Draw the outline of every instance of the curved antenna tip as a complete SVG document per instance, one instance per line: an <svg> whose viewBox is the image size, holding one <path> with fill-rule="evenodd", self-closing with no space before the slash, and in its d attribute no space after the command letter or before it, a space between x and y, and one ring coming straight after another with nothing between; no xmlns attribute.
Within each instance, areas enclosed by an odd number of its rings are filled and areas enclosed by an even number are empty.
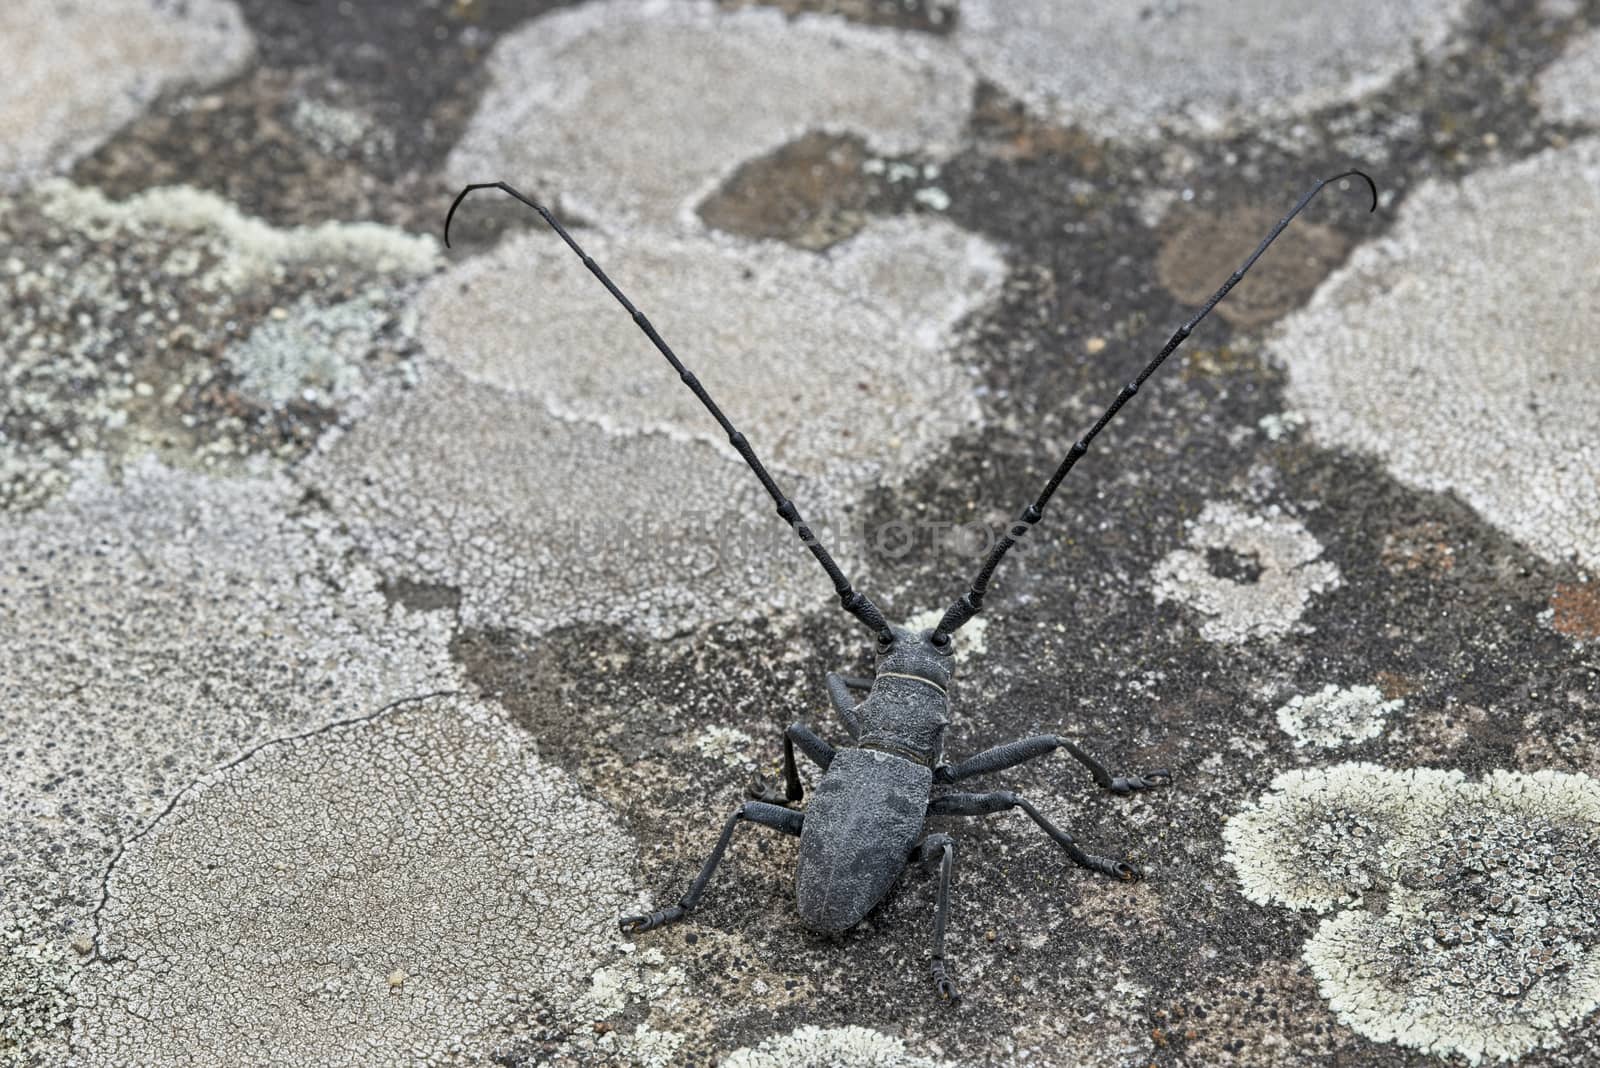
<svg viewBox="0 0 1600 1068"><path fill-rule="evenodd" d="M448 209L443 229L443 239L446 249L451 247L449 236L451 222L457 209L469 193L479 186L472 184L467 184L456 196Z"/></svg>
<svg viewBox="0 0 1600 1068"><path fill-rule="evenodd" d="M1350 169L1327 180L1331 182L1350 177L1358 177L1368 184L1371 195L1371 205L1368 212L1375 212L1378 205L1379 197L1378 188L1375 182L1368 174L1358 169Z"/></svg>

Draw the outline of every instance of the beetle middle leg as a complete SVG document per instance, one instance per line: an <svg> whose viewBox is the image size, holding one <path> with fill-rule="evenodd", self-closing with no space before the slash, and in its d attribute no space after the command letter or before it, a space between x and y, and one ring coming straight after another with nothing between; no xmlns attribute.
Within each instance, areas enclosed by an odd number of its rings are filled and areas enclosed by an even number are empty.
<svg viewBox="0 0 1600 1068"><path fill-rule="evenodd" d="M1075 759L1087 767L1097 785L1119 795L1170 784L1172 777L1168 768L1156 769L1145 775L1113 776L1099 761L1066 737L1052 735L1039 735L994 747L953 765L944 765L936 770L935 782L952 783L968 778L1006 769L1063 748Z"/></svg>
<svg viewBox="0 0 1600 1068"><path fill-rule="evenodd" d="M798 837L802 832L804 813L752 800L742 805L731 814L725 823L718 841L687 893L675 905L648 914L623 917L619 922L622 932L629 934L640 933L681 920L696 907L708 883L730 843L734 828L742 821L749 821Z"/></svg>
<svg viewBox="0 0 1600 1068"><path fill-rule="evenodd" d="M911 860L929 870L937 862L939 878L933 934L931 970L938 995L949 1004L953 1005L961 999L955 983L946 972L944 942L949 910L951 879L955 847L953 839L948 834L936 833L925 838L913 852Z"/></svg>
<svg viewBox="0 0 1600 1068"><path fill-rule="evenodd" d="M784 747L783 770L786 791L780 795L761 774L754 775L747 789L747 795L754 799L769 804L783 806L801 801L805 793L799 778L795 757L795 746L825 771L834 757L834 748L803 723L794 722L784 732Z"/></svg>
<svg viewBox="0 0 1600 1068"><path fill-rule="evenodd" d="M985 815L1020 808L1042 829L1064 849L1070 859L1078 866L1127 881L1134 881L1142 877L1137 870L1125 862L1111 860L1084 852L1069 833L1057 827L1020 795L1009 791L989 793L954 793L935 798L929 804L927 816L954 815L970 816Z"/></svg>

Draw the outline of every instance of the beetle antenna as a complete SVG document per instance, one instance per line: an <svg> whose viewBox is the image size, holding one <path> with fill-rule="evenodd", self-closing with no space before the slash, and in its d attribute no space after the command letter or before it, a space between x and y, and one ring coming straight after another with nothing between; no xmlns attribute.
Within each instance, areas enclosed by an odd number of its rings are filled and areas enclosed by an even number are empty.
<svg viewBox="0 0 1600 1068"><path fill-rule="evenodd" d="M775 503L778 514L786 521L817 560L832 581L843 607L884 640L892 633L882 613L866 595L853 589L846 576L802 517L793 501L786 497L742 433L736 428L715 402L698 379L680 360L644 314L639 311L592 258L579 245L549 210L502 181L467 184L456 197L447 214L444 226L444 243L449 248L449 227L456 210L468 195L479 189L498 189L534 209L620 304L726 433L730 443L745 461Z"/></svg>
<svg viewBox="0 0 1600 1068"><path fill-rule="evenodd" d="M1086 452L1095 438L1145 382L1242 278L1278 236L1325 185L1349 177L1358 177L1368 184L1372 197L1371 212L1378 206L1378 189L1373 179L1362 171L1353 169L1319 181L1305 193L1283 219L1278 222L1249 257L1188 321L1182 325L1133 381L1124 386L1090 430L1071 447L1035 502L1028 506L995 545L973 581L969 591L947 609L931 636L934 645L946 648L952 634L980 611L992 575L1004 556L1042 517L1043 510L1067 474Z"/></svg>

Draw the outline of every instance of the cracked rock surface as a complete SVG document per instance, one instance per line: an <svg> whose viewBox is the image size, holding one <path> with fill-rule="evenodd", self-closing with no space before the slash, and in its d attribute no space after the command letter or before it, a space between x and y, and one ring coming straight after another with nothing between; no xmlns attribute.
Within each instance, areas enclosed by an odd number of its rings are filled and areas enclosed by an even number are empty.
<svg viewBox="0 0 1600 1068"><path fill-rule="evenodd" d="M107 0L107 4L15 2L0 19L0 609L0 1066L971 1066L1588 1065L1600 1041L1595 855L1600 814L1600 462L1593 295L1600 216L1594 0L1090 5L978 0L343 0ZM1309 185L1354 165L1380 184L1376 213L1359 183L1331 183L1094 441L954 639L948 759L1040 734L1065 735L1121 775L1170 769L1170 786L1117 796L1061 751L969 782L974 791L1014 791L1087 851L1140 869L1137 883L1082 870L1023 812L929 821L957 843L945 956L962 1002L935 999L929 950L938 880L914 864L859 926L821 937L797 919L794 839L740 823L700 904L683 922L625 937L616 920L677 903L757 776L777 783L786 725L849 744L822 678L873 673L871 645L720 428L600 284L524 204L487 189L443 217L464 180L503 180L547 202L707 388L848 575L896 621L931 628L1069 448ZM805 810L822 773L802 757Z"/></svg>

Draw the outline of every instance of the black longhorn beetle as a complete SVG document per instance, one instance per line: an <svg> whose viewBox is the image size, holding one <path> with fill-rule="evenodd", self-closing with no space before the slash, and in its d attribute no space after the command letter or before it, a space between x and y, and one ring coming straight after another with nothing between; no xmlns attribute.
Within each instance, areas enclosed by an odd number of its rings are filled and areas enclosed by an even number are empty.
<svg viewBox="0 0 1600 1068"><path fill-rule="evenodd" d="M877 665L874 679L826 675L827 693L853 744L836 749L802 722L793 723L783 732L783 794L757 776L747 791L752 798L727 818L717 843L684 897L668 908L619 920L624 933L644 932L682 919L697 906L740 821L748 821L801 838L795 895L802 922L819 932L842 932L860 921L884 898L909 862L938 867L938 891L932 939L932 973L939 996L953 1003L959 995L945 968L944 943L955 841L943 832L920 837L928 816L980 816L1020 808L1058 844L1075 865L1130 881L1141 877L1131 865L1089 854L1020 795L1009 791L934 793L935 788L1006 769L1062 748L1086 767L1098 785L1119 795L1171 783L1165 768L1145 775L1112 776L1100 762L1064 736L1042 735L1000 745L952 765L944 760L944 733L950 723L948 689L953 673L951 635L980 611L991 577L1006 552L1036 524L1060 483L1108 423L1327 183L1354 176L1368 183L1375 212L1379 195L1373 179L1356 169L1318 181L1274 227L1245 262L1171 338L1065 456L1037 498L996 543L965 594L950 606L934 629L918 633L888 623L876 605L853 586L771 476L751 446L645 317L547 209L503 182L469 183L453 201L443 227L447 248L450 220L467 195L478 189L497 188L534 209L616 299L710 413L774 501L779 515L791 526L831 579L844 609L877 635ZM796 747L825 771L812 799L803 811L790 807L804 797L794 758ZM858 705L851 697L851 689L870 691Z"/></svg>

